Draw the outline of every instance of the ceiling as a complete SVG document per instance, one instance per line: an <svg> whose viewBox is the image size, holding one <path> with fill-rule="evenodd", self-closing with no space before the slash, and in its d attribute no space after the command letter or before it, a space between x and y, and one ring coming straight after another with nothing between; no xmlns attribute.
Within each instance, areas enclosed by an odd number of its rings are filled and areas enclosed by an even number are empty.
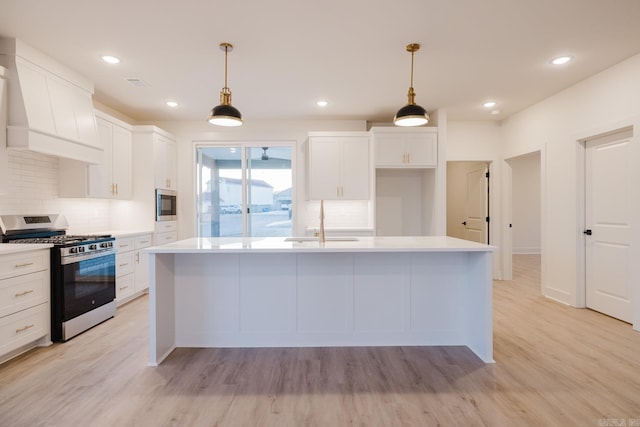
<svg viewBox="0 0 640 427"><path fill-rule="evenodd" d="M245 122L262 119L361 119L373 122L389 122L397 110L406 103L409 84L410 56L404 47L415 41L423 45L415 57L414 85L417 103L431 111L443 107L451 120L500 120L640 52L640 0L439 0L270 0L208 1L102 0L0 0L0 36L19 38L94 81L96 91L94 99L140 122L172 120L205 120L211 108L219 103L219 92L223 85L224 55L218 44L230 41L235 47L229 55L228 82L233 95L233 105L241 111ZM549 61L557 55L572 55L575 60L563 66L552 66ZM107 53L121 58L120 65L108 65L99 58ZM481 105L489 99L497 102L495 115ZM172 110L164 103L173 99L180 105ZM322 109L314 103L321 98L330 104ZM132 85L127 79L140 79L143 87Z"/></svg>

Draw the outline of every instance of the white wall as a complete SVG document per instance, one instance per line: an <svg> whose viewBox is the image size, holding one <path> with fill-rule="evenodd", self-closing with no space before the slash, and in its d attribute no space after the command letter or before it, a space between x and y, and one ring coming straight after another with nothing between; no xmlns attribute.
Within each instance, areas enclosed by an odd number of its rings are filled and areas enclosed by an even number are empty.
<svg viewBox="0 0 640 427"><path fill-rule="evenodd" d="M512 170L512 248L514 254L539 254L541 250L541 189L540 166L540 151L527 155L519 156L509 160Z"/></svg>
<svg viewBox="0 0 640 427"><path fill-rule="evenodd" d="M110 230L110 206L108 200L89 199L58 199L58 158L28 151L9 149L9 169L8 192L0 198L0 214L48 214L63 213L66 217L70 226L67 234L93 233Z"/></svg>
<svg viewBox="0 0 640 427"><path fill-rule="evenodd" d="M480 161L489 163L490 173L490 194L489 198L490 214L490 242L497 246L493 256L493 274L495 279L503 279L503 265L501 243L503 238L502 199L502 130L498 122L463 122L449 121L448 125L446 161Z"/></svg>
<svg viewBox="0 0 640 427"><path fill-rule="evenodd" d="M635 164L640 164L640 152L638 137L640 128L640 55L636 55L507 119L503 124L503 154L507 158L542 149L543 214L542 212L542 248L543 294L571 305L580 306L584 304L582 287L584 270L582 263L584 248L582 229L580 184L584 177L578 175L581 149L578 140L628 126L634 126L633 155ZM632 201L634 214L632 243L633 259L640 259L640 186L636 186ZM640 330L640 263L632 263L632 283L636 286L634 306L634 327ZM633 170L635 182L640 182L640 167Z"/></svg>

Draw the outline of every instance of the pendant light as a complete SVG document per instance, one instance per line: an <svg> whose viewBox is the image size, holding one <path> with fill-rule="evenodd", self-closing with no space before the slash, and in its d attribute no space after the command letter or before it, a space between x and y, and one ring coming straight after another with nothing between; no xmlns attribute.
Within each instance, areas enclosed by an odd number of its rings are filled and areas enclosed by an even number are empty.
<svg viewBox="0 0 640 427"><path fill-rule="evenodd" d="M224 75L224 86L220 93L220 105L215 106L211 111L208 118L209 122L215 125L226 126L241 126L243 122L240 111L231 105L231 92L227 85L227 54L233 50L233 46L229 43L224 42L220 44L220 49L225 52Z"/></svg>
<svg viewBox="0 0 640 427"><path fill-rule="evenodd" d="M408 93L408 103L397 112L394 118L394 124L398 126L419 126L428 123L429 117L425 109L415 103L415 93L413 87L413 75L414 53L418 51L421 44L414 43L407 45L406 50L411 53L411 66L410 85Z"/></svg>

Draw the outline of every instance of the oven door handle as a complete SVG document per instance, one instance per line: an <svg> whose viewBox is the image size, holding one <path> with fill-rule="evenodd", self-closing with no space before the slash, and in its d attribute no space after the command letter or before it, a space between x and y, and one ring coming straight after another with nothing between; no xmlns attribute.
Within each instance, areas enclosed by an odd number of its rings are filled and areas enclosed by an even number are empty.
<svg viewBox="0 0 640 427"><path fill-rule="evenodd" d="M90 254L80 254L68 255L61 257L61 265L66 265L83 261L97 258L111 255L115 255L115 251L111 248L100 251L94 252Z"/></svg>

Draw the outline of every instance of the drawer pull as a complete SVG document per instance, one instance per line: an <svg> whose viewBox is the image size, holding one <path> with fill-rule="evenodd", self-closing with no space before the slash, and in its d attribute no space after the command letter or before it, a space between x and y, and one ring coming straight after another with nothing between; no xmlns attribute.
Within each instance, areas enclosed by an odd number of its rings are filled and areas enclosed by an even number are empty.
<svg viewBox="0 0 640 427"><path fill-rule="evenodd" d="M30 293L34 292L34 290L28 290L26 291L20 292L15 294L15 297L18 297L26 295Z"/></svg>
<svg viewBox="0 0 640 427"><path fill-rule="evenodd" d="M127 247L130 245L126 244L122 244L118 246L121 248Z"/></svg>
<svg viewBox="0 0 640 427"><path fill-rule="evenodd" d="M34 264L34 262L27 262L29 263L25 263L15 264L15 268L19 268L29 266Z"/></svg>
<svg viewBox="0 0 640 427"><path fill-rule="evenodd" d="M19 333L27 330L35 326L33 325L35 324L29 324L31 325L26 325L21 328L16 329L16 333Z"/></svg>
<svg viewBox="0 0 640 427"><path fill-rule="evenodd" d="M122 286L124 287L119 287L120 292L121 291L126 289L130 286Z"/></svg>
<svg viewBox="0 0 640 427"><path fill-rule="evenodd" d="M128 265L128 263L123 263L125 264L119 264L119 267L123 267Z"/></svg>

